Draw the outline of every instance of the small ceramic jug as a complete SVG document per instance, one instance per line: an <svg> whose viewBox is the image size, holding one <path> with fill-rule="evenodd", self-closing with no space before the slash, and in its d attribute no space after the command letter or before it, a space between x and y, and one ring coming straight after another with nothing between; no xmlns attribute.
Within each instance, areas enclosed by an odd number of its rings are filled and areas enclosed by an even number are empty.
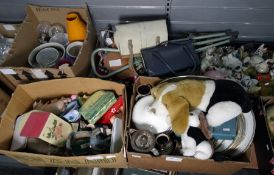
<svg viewBox="0 0 274 175"><path fill-rule="evenodd" d="M79 14L74 12L70 12L72 13L68 13L66 17L67 24L67 28L68 38L70 42L77 41L83 41L86 37L86 27L85 22L81 19Z"/></svg>

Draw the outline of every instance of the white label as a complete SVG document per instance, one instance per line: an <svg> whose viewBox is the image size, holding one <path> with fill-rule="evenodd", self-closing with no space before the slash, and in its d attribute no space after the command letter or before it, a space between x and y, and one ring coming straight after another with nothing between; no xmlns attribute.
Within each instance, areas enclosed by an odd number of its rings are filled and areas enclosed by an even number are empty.
<svg viewBox="0 0 274 175"><path fill-rule="evenodd" d="M230 130L230 128L223 128L223 131L229 132Z"/></svg>
<svg viewBox="0 0 274 175"><path fill-rule="evenodd" d="M89 160L95 160L104 159L104 157L102 156L87 156L86 159Z"/></svg>
<svg viewBox="0 0 274 175"><path fill-rule="evenodd" d="M141 158L141 156L137 155L132 155L132 157L137 158Z"/></svg>
<svg viewBox="0 0 274 175"><path fill-rule="evenodd" d="M12 25L11 25L6 24L2 26L6 29L4 30L10 31L14 31L15 29L16 28Z"/></svg>
<svg viewBox="0 0 274 175"><path fill-rule="evenodd" d="M1 72L6 75L14 75L17 73L12 69L0 69L0 73Z"/></svg>
<svg viewBox="0 0 274 175"><path fill-rule="evenodd" d="M31 69L32 72L36 78L40 79L44 79L48 78L46 74L40 69Z"/></svg>
<svg viewBox="0 0 274 175"><path fill-rule="evenodd" d="M166 161L180 162L181 162L183 158L173 157L168 156L167 158L166 156Z"/></svg>
<svg viewBox="0 0 274 175"><path fill-rule="evenodd" d="M116 158L116 156L114 155L109 155L105 157L108 159L112 158Z"/></svg>
<svg viewBox="0 0 274 175"><path fill-rule="evenodd" d="M109 61L109 63L110 67L114 67L121 66L122 65L121 60L122 59L116 59L118 60L113 60Z"/></svg>

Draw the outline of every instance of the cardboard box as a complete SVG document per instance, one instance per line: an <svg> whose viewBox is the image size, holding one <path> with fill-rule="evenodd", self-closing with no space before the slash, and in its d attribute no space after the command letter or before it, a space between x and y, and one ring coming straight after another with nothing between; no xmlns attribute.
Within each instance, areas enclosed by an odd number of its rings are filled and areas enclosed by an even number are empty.
<svg viewBox="0 0 274 175"><path fill-rule="evenodd" d="M270 173L274 167L271 163L271 159L273 159L274 157L273 144L274 143L272 138L271 140L269 125L268 127L266 108L270 105L274 105L274 97L270 96L264 96L257 98L254 100L256 105L256 109L254 111L256 115L256 131L254 141L255 143L258 162L258 166L262 173Z"/></svg>
<svg viewBox="0 0 274 175"><path fill-rule="evenodd" d="M17 152L9 151L13 133L13 129L16 118L20 115L31 110L34 101L39 98L51 98L74 94L86 93L90 94L98 90L104 89L105 90L114 90L117 95L123 95L126 104L126 93L124 85L113 82L90 78L70 78L66 79L52 80L32 83L24 85L19 85L16 89L6 109L2 115L2 119L0 125L0 153L17 160L22 163L33 166L50 167L103 167L107 168L116 167L126 167L127 165L126 159L124 153L124 145L118 153L110 154L91 155L70 157L52 156L22 152ZM126 107L122 115L124 124L126 119L127 114ZM124 144L125 135L123 131L123 146Z"/></svg>
<svg viewBox="0 0 274 175"><path fill-rule="evenodd" d="M73 8L51 7L28 5L26 8L26 16L16 35L14 43L5 62L0 66L0 78L9 88L14 89L18 84L31 82L48 79L53 79L71 77L82 76L86 76L90 71L90 58L92 50L95 48L96 38L96 33L95 28L90 17L87 7L83 8ZM57 69L55 68L31 68L28 62L28 56L35 47L38 46L38 32L36 32L37 25L42 21L47 21L51 23L51 24L58 23L62 24L65 28L66 24L66 15L70 12L78 12L86 23L87 29L87 36L85 40L82 48L76 60L73 65Z"/></svg>
<svg viewBox="0 0 274 175"><path fill-rule="evenodd" d="M200 160L193 158L181 156L174 156L164 155L157 157L151 156L153 155L134 152L129 150L129 138L127 141L127 155L129 167L148 169L156 169L177 171L184 172L202 173L217 174L232 174L237 171L241 170L243 168L250 168L257 169L257 161L255 153L254 144L250 148L244 155L240 157L238 161L229 161L217 162L211 159L207 160ZM161 79L154 77L139 77L139 78L134 85L133 90L133 94L131 98L130 109L130 113L128 119L128 124L127 128L129 129L131 126L131 118L132 110L134 106L136 93L136 88L141 84L149 84L155 86Z"/></svg>

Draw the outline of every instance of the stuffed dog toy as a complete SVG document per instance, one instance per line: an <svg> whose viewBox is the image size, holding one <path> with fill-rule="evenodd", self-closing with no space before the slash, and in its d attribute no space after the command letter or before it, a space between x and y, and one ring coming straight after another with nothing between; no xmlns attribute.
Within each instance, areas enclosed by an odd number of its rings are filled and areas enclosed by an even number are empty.
<svg viewBox="0 0 274 175"><path fill-rule="evenodd" d="M213 151L211 146L207 140L202 137L195 138L196 134L190 134L194 132L198 133L202 133L196 129L200 123L198 116L201 111L206 113L206 118L209 126L216 127L234 118L240 114L251 112L252 107L247 94L243 88L236 82L229 80L204 80L187 79L176 82L169 82L161 83L151 89L151 96L144 97L137 102L133 110L132 119L135 125L139 129L144 129L143 126L149 126L150 128L154 128L154 133L159 133L169 129L169 126L176 135L180 135L182 144L182 152L184 156L193 156L199 159L207 159L211 157ZM138 111L142 111L141 115Z"/></svg>

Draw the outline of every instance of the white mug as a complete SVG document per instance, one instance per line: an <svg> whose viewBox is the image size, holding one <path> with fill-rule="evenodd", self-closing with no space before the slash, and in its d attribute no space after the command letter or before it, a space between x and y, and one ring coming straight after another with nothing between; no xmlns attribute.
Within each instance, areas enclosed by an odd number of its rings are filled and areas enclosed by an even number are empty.
<svg viewBox="0 0 274 175"><path fill-rule="evenodd" d="M68 57L72 59L75 60L80 52L81 49L83 45L83 42L77 41L75 42L73 42L68 45L66 49L67 58Z"/></svg>

